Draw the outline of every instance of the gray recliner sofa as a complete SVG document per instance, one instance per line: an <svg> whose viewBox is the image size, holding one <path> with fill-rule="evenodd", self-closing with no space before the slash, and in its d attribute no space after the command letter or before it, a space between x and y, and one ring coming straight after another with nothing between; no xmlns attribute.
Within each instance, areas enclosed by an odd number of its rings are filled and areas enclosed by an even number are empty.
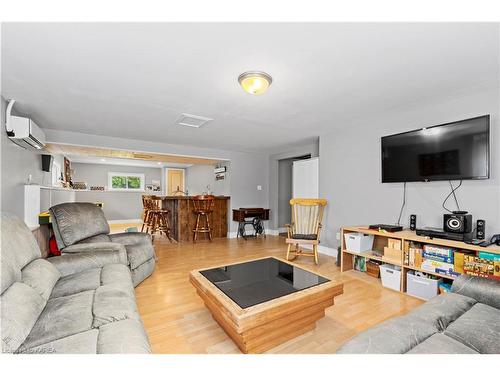
<svg viewBox="0 0 500 375"><path fill-rule="evenodd" d="M1 274L1 325L2 353L85 353L89 354L102 353L150 353L150 345L137 309L131 275L123 247L115 246L99 251L90 251L45 259L41 259L40 250L32 233L21 220L8 214L1 213L1 245L0 252Z"/></svg>
<svg viewBox="0 0 500 375"><path fill-rule="evenodd" d="M394 318L361 333L342 346L336 353L341 354L363 354L367 353L386 354L398 354L402 353L417 354L455 354L500 353L500 281L464 275L460 275L454 282L450 293L435 297L405 316Z"/></svg>
<svg viewBox="0 0 500 375"><path fill-rule="evenodd" d="M58 246L63 254L69 254L81 253L111 247L110 243L115 244L116 248L124 248L127 255L127 263L131 271L134 287L152 274L155 268L155 254L150 235L145 233L135 232L110 234L110 228L101 208L92 203L64 203L49 208L54 232Z"/></svg>

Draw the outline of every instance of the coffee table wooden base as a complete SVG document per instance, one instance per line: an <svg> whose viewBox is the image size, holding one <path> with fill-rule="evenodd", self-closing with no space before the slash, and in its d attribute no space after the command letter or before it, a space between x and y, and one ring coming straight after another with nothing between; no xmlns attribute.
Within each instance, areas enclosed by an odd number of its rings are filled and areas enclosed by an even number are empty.
<svg viewBox="0 0 500 375"><path fill-rule="evenodd" d="M262 353L278 345L315 328L316 321L324 317L326 308L334 304L334 297L343 293L343 284L330 281L301 291L244 309L240 307L197 271L191 271L190 280L214 318L236 344L243 353Z"/></svg>

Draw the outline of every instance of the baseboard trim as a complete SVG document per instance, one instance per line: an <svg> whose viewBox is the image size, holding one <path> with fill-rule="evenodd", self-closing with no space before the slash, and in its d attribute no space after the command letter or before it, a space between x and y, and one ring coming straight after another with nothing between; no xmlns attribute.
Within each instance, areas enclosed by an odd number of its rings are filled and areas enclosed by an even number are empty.
<svg viewBox="0 0 500 375"><path fill-rule="evenodd" d="M142 220L140 219L127 219L123 220L108 220L108 223L111 224L133 224L142 223Z"/></svg>

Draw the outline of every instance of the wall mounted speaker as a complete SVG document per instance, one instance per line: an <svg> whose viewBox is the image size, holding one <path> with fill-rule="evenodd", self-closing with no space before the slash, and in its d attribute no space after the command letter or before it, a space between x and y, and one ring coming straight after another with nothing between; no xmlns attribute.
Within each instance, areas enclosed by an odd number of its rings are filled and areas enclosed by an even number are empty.
<svg viewBox="0 0 500 375"><path fill-rule="evenodd" d="M52 155L44 154L41 155L42 167L42 171L46 172L50 172L51 171L52 163L52 159L53 159Z"/></svg>
<svg viewBox="0 0 500 375"><path fill-rule="evenodd" d="M481 219L478 219L476 222L476 239L483 240L485 239L485 220Z"/></svg>
<svg viewBox="0 0 500 375"><path fill-rule="evenodd" d="M413 214L411 215L410 216L410 230L416 230L417 215Z"/></svg>
<svg viewBox="0 0 500 375"><path fill-rule="evenodd" d="M451 214L444 214L443 221L443 231L451 233L472 233L472 215L468 214L464 211L456 211Z"/></svg>

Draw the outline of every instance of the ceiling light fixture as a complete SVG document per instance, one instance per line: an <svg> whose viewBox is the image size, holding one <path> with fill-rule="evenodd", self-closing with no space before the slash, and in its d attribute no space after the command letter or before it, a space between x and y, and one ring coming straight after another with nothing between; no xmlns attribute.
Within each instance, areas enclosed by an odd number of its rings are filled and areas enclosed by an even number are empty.
<svg viewBox="0 0 500 375"><path fill-rule="evenodd" d="M268 74L264 72L256 71L249 71L241 74L238 78L239 83L246 92L255 95L259 95L265 92L272 83L272 77Z"/></svg>

